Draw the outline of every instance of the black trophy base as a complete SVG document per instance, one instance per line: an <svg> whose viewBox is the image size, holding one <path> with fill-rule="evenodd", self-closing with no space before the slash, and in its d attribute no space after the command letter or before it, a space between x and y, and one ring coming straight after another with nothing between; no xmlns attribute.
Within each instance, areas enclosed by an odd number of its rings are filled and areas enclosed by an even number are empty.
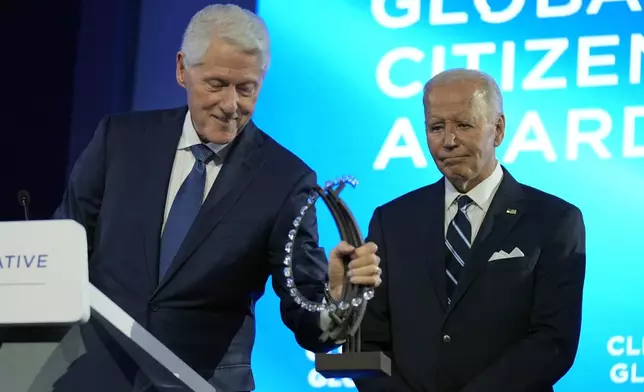
<svg viewBox="0 0 644 392"><path fill-rule="evenodd" d="M370 378L382 376L391 376L391 359L382 352L347 352L339 354L316 354L315 359L315 365L316 371L326 378L350 378L354 379L365 378Z"/></svg>

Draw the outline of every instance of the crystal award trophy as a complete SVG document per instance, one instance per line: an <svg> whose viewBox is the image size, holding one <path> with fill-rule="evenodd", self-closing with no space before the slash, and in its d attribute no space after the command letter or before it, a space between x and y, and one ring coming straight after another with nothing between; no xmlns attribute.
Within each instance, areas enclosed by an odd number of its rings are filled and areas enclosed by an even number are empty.
<svg viewBox="0 0 644 392"><path fill-rule="evenodd" d="M346 185L357 186L357 181L354 177L345 176L337 180L327 182L324 187L317 186L311 191L306 204L301 209L298 216L294 219L292 228L288 234L288 241L285 247L286 254L284 260L284 277L295 302L308 311L313 312L327 311L333 322L330 330L323 332L322 339L344 340L342 354L316 354L315 361L316 371L326 378L358 378L391 375L391 359L381 352L361 352L360 325L366 309L367 303L374 295L374 287L352 284L345 274L342 296L339 301L334 301L328 294L328 286L324 302L314 302L304 297L297 288L293 274L293 253L300 224L306 213L311 211L317 200L321 198L329 210L338 229L341 239L356 248L360 247L364 242L357 224L350 210L339 196ZM345 265L352 261L346 258Z"/></svg>

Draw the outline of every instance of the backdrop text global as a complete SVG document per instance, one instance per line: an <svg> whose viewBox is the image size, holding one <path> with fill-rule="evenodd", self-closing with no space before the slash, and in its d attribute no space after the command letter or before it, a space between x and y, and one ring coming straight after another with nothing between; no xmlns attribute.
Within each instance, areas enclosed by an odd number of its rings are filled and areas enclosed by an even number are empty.
<svg viewBox="0 0 644 392"><path fill-rule="evenodd" d="M633 26L633 32L570 37L530 38L518 42L512 40L461 42L447 46L438 44L430 47L400 46L387 51L377 65L375 73L377 85L386 96L396 99L421 99L425 80L446 69L446 65L478 69L497 75L502 92L545 90L564 90L574 85L578 88L591 88L617 86L621 83L640 85L642 76L642 58L644 54L644 36L641 32L644 26L643 22ZM525 111L501 160L505 163L512 163L524 152L538 153L548 163L559 159L578 160L580 148L588 148L600 159L609 159L616 154L625 158L644 158L644 143L635 145L635 121L644 121L644 106L634 104L619 111L610 111L603 107L569 109L566 114L555 119L558 124L565 124L566 136L564 145L555 147L537 107ZM396 2L397 11L391 13L385 0L373 0L371 4L371 12L375 20L385 29L404 29L419 23L427 23L431 26L467 24L473 17L489 24L509 23L525 11L526 0L514 0L501 9L493 10L486 0L474 0L474 10L445 11L444 0L430 1L429 15L422 15L421 0L400 0ZM409 117L401 116L396 118L373 164L374 170L385 170L391 159L409 159L417 169L427 167L427 159ZM535 19L555 19L567 24L566 19L578 13L600 17L603 4L616 1L592 0L583 8L581 0L559 1L537 0ZM410 62L418 78L399 77L397 81L392 80L393 69L403 62ZM623 140L618 151L611 151L603 141L611 134ZM622 1L625 11L642 14L642 7L637 0ZM576 64L574 75L565 75L557 71L559 61ZM517 68L517 58L525 58L528 53L534 61L522 62L523 67ZM623 124L620 128L615 127L613 117L618 117ZM495 64L481 69L482 64Z"/></svg>

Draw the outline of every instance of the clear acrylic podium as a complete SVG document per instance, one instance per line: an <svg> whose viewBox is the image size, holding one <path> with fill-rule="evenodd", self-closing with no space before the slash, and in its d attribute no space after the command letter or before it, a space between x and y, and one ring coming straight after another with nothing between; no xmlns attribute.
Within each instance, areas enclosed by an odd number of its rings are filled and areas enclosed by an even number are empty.
<svg viewBox="0 0 644 392"><path fill-rule="evenodd" d="M52 221L0 222L0 392L52 392L56 383L66 372L69 366L86 352L80 333L80 326L92 319L103 326L131 357L139 369L133 391L147 392L184 391L214 392L215 388L186 364L89 282L86 233L82 226L72 220L50 220Z"/></svg>

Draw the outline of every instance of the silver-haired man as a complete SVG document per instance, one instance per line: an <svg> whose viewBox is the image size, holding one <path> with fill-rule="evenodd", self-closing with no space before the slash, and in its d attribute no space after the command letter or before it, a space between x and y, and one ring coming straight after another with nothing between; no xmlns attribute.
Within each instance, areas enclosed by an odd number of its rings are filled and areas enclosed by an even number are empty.
<svg viewBox="0 0 644 392"><path fill-rule="evenodd" d="M383 283L369 303L362 325L363 351L386 351L395 364L392 377L360 380L356 382L359 392L400 392L423 391L450 392L553 392L553 387L570 369L576 356L579 341L586 262L585 227L581 211L571 203L517 181L495 156L504 139L506 122L500 88L489 75L476 70L450 69L435 76L426 84L423 99L428 150L442 176L435 182L401 196L377 208L370 224L368 238L381 246L377 253L382 255Z"/></svg>
<svg viewBox="0 0 644 392"><path fill-rule="evenodd" d="M269 39L264 22L252 13L232 5L212 5L198 12L189 23L177 58L176 79L187 91L187 107L107 116L101 121L92 141L78 160L56 217L75 219L86 227L90 250L90 281L220 391L249 391L255 388L250 363L255 333L255 304L262 294L269 275L274 288L281 300L281 317L302 347L317 352L332 349L336 343L319 339L329 317L301 309L290 294L290 280L284 276L292 274L301 293L313 300L321 301L325 295L324 283L328 281L330 297L340 297L345 269L340 258L350 254L351 282L377 286L381 283L375 244L369 243L357 249L340 242L328 258L319 246L315 214L308 214L300 223L292 260L293 268L284 273L285 246L294 221L317 181L314 171L257 127L251 119L270 60ZM54 391L90 391L163 390L150 379L103 325L93 321L82 328L86 351L57 383Z"/></svg>

